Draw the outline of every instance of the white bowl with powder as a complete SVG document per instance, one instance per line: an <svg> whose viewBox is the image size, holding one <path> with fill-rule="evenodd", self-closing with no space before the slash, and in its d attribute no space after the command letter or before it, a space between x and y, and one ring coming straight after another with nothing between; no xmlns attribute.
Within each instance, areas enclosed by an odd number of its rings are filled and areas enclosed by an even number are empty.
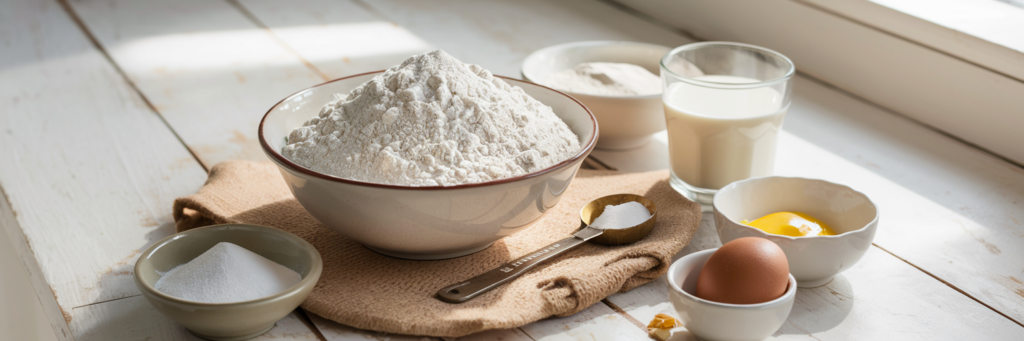
<svg viewBox="0 0 1024 341"><path fill-rule="evenodd" d="M447 185L398 185L356 180L329 174L305 167L284 156L281 151L288 145L288 138L296 128L306 126L310 117L317 117L325 103L333 102L335 94L346 94L384 71L379 71L337 79L299 92L276 104L262 119L258 134L262 148L269 158L278 165L293 194L306 210L317 219L341 234L385 255L410 259L441 259L457 257L482 250L501 238L527 227L554 206L576 173L582 161L593 150L598 134L597 121L586 107L571 97L548 88L531 83L504 77L499 78L510 85L521 87L524 92L552 109L554 113L577 136L579 149L568 157L542 169L496 180Z"/></svg>
<svg viewBox="0 0 1024 341"><path fill-rule="evenodd" d="M554 88L567 93L584 103L593 113L601 126L601 136L596 147L600 149L619 150L638 148L649 142L651 135L665 129L665 121L660 89L660 79L658 85L658 92L639 95L617 95L612 92L591 91L587 93L572 90L567 86L558 87L565 82L557 82L550 78L554 74L576 68L579 64L596 62L607 63L623 63L639 66L654 75L659 75L659 60L672 49L664 46L637 42L615 41L584 41L551 46L535 51L524 60L522 67L523 78L529 81Z"/></svg>
<svg viewBox="0 0 1024 341"><path fill-rule="evenodd" d="M222 224L192 229L169 236L155 243L141 254L134 267L134 280L138 289L155 310L201 337L210 340L242 340L255 337L272 328L276 322L293 311L310 295L323 270L323 262L318 251L310 243L290 233L270 227L240 224Z"/></svg>

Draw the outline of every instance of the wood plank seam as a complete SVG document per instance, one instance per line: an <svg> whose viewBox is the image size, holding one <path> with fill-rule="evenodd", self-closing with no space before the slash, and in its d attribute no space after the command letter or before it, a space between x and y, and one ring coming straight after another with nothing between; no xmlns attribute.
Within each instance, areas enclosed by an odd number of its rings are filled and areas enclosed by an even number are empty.
<svg viewBox="0 0 1024 341"><path fill-rule="evenodd" d="M328 341L326 337L323 334L315 325L305 312L301 307L296 308L294 312L301 322L306 325L309 329L313 331L313 332L320 341Z"/></svg>
<svg viewBox="0 0 1024 341"><path fill-rule="evenodd" d="M972 295L926 270L885 249L874 243L872 245L913 267L951 288L969 298L991 310L1022 327L1024 327L1024 323L1023 323L1012 318L1006 314L1000 311L980 300L976 298Z"/></svg>
<svg viewBox="0 0 1024 341"><path fill-rule="evenodd" d="M131 295L123 297L106 300L98 302L95 302L83 305L77 306L71 308L72 310L74 309L86 307L94 305L99 304L115 301L119 300L126 299L138 296L141 296L141 294L137 294L135 295Z"/></svg>
<svg viewBox="0 0 1024 341"><path fill-rule="evenodd" d="M189 147L147 97L121 67L112 58L106 49L103 47L66 0L56 0L75 24L83 33L94 47L138 95L146 105L161 121L182 145L208 174L210 166L205 165L198 157L193 149Z"/></svg>
<svg viewBox="0 0 1024 341"><path fill-rule="evenodd" d="M815 336L811 333L805 329L787 320L787 322L786 323L793 327L806 333L806 335L816 340L821 341L821 339Z"/></svg>
<svg viewBox="0 0 1024 341"><path fill-rule="evenodd" d="M247 8L236 0L224 0L229 4L236 8L240 13L260 28L276 42L308 68L315 73L325 81L331 80L331 78L313 64L304 58L288 44L272 31L272 29L260 20Z"/></svg>
<svg viewBox="0 0 1024 341"><path fill-rule="evenodd" d="M622 316L643 331L646 332L647 330L646 324L643 323L627 313L620 307L611 302L607 298L602 300L603 304L604 303L617 313Z"/></svg>
<svg viewBox="0 0 1024 341"><path fill-rule="evenodd" d="M363 0L351 0L351 2L362 8L367 11L381 18L387 19L387 16L382 13L372 6L368 4ZM397 22L393 20L389 21L397 26Z"/></svg>

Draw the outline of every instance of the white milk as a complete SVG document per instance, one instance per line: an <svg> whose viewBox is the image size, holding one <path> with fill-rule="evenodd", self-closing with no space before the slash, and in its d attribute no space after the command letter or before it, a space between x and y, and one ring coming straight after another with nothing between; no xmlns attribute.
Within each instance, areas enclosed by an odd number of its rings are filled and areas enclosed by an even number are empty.
<svg viewBox="0 0 1024 341"><path fill-rule="evenodd" d="M783 106L783 95L771 88L766 87L750 89L727 89L707 88L683 82L671 84L664 97L666 121L668 129L670 158L673 173L688 184L699 188L718 189L732 182L746 178L770 175L773 169L778 133L788 108ZM694 78L700 80L721 83L754 83L758 80L733 76L713 75Z"/></svg>

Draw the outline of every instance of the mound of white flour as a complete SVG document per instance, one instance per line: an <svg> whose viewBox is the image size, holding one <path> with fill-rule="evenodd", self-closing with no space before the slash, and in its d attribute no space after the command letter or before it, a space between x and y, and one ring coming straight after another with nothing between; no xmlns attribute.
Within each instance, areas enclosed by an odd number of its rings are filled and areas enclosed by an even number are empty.
<svg viewBox="0 0 1024 341"><path fill-rule="evenodd" d="M412 57L353 90L345 97L337 94L335 100L324 106L319 115L291 133L282 152L285 157L309 169L343 178L376 183L416 186L453 185L481 182L522 175L546 168L571 157L581 149L577 136L553 113L552 109L529 96L519 87L511 86L477 65L466 64L438 50Z"/></svg>

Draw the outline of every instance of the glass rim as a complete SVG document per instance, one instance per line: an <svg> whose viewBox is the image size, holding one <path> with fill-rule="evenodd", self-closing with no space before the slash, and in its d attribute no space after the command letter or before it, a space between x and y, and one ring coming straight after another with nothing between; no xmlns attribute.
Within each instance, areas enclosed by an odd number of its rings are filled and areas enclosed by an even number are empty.
<svg viewBox="0 0 1024 341"><path fill-rule="evenodd" d="M706 87L730 89L739 89L758 88L772 85L788 81L795 75L795 64L786 56L776 51L756 45L742 43L721 41L708 41L706 42L691 43L674 48L661 58L659 65L662 70L684 82L700 86ZM785 74L779 77L763 81L748 83L727 83L698 80L688 76L681 75L673 71L666 66L666 61L670 56L674 56L680 52L704 47L709 46L718 46L741 47L757 50L776 57L784 61L788 64L788 69Z"/></svg>

